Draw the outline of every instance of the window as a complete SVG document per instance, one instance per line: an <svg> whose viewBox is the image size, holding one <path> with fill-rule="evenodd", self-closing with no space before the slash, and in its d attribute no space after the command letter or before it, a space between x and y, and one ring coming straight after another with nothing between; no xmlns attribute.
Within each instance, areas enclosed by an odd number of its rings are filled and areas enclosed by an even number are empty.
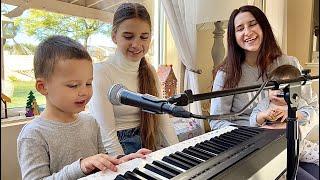
<svg viewBox="0 0 320 180"><path fill-rule="evenodd" d="M35 82L33 68L33 56L36 48L40 41L50 35L57 34L66 35L81 42L85 46L95 62L104 61L110 55L114 53L116 47L111 39L111 24L100 21L82 17L56 13L42 10L32 9L25 10L18 16L9 18L5 16L17 7L2 3L1 10L1 24L2 32L1 37L3 56L1 59L1 92L11 98L11 103L8 103L8 116L24 115L28 95L30 91L33 91L37 101L41 108L44 108L45 98L36 91L35 86ZM153 9L155 9L154 15L154 25L152 30L153 34L151 46L148 52L147 57L156 68L159 63L159 55L155 49L161 49L158 44L159 43L158 36L159 23L155 18L159 16L157 10L160 1L156 0ZM87 36L83 33L88 24L93 28L92 33ZM75 28L70 28L70 23ZM3 119L3 113L1 110L1 116ZM115 8L112 11L114 12Z"/></svg>

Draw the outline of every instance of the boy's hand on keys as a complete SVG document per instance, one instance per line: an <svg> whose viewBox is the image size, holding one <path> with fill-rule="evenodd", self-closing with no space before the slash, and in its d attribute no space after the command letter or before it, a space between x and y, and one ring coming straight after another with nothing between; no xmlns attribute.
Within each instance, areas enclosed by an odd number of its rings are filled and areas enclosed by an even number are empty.
<svg viewBox="0 0 320 180"><path fill-rule="evenodd" d="M109 156L106 154L96 154L98 155L91 156L80 160L80 166L83 173L87 175L93 172L94 171L99 170L103 171L104 170L109 169L112 171L117 171L116 165L120 164L121 162L121 160L117 159L114 157Z"/></svg>
<svg viewBox="0 0 320 180"><path fill-rule="evenodd" d="M143 148L139 150L135 153L132 153L128 155L124 156L118 160L122 161L121 162L121 163L137 158L143 158L143 159L147 157L144 155L150 154L152 151L148 149L144 148Z"/></svg>

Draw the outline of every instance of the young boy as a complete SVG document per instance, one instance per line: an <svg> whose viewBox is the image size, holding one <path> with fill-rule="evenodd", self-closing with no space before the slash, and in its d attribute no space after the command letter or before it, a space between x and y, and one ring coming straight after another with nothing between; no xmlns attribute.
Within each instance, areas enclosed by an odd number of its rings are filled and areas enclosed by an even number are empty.
<svg viewBox="0 0 320 180"><path fill-rule="evenodd" d="M277 94L281 94L279 90L269 90L269 96L259 102L257 106L254 108L250 117L250 126L261 126L265 128L277 129L278 128L286 128L285 120L287 119L288 115L288 110L287 105L284 99L277 97ZM305 138L317 122L315 119L316 117L316 113L312 107L307 105L307 103L300 97L297 109L296 116L299 125L300 137L301 142L300 145L300 161L302 162L313 163L319 165L319 144L311 142L305 139ZM275 69L270 75L272 80L280 80L297 78L302 75L299 70L295 67L291 65L282 65Z"/></svg>
<svg viewBox="0 0 320 180"><path fill-rule="evenodd" d="M99 126L93 118L85 113L81 113L92 96L92 89L91 85L93 77L92 66L92 60L85 48L79 43L67 37L61 36L53 36L40 43L34 57L34 69L36 81L36 90L46 97L46 108L42 113L28 124L24 126L17 140L18 159L20 166L22 175L22 179L41 179L47 177L54 179L77 179L98 170L104 170L109 169L116 172L116 165L123 162L139 157L143 158L152 151L146 149L142 149L135 153L119 158L112 157L107 155L103 147L100 134Z"/></svg>

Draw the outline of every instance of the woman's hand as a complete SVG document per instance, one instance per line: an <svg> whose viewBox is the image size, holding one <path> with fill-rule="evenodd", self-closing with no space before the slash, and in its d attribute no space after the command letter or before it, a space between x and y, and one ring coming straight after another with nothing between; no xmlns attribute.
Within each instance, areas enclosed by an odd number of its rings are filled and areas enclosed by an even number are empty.
<svg viewBox="0 0 320 180"><path fill-rule="evenodd" d="M96 154L98 155L91 156L80 160L80 167L84 174L88 175L89 174L98 169L99 170L103 171L104 170L109 169L113 171L117 171L116 165L120 164L121 162L120 160L113 157L109 156L106 154Z"/></svg>

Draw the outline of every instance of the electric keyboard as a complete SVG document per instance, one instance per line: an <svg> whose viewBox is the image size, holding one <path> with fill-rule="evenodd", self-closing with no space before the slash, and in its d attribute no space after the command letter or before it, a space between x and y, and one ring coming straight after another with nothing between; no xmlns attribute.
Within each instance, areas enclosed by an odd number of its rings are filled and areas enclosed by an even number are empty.
<svg viewBox="0 0 320 180"><path fill-rule="evenodd" d="M135 180L146 179L150 180L169 179L258 179L264 179L261 177L267 175L265 179L275 179L286 169L286 139L284 130L271 130L258 128L238 126L227 126L227 127L219 129L156 151L148 155L146 159L134 159L117 166L118 170L116 173L109 170L102 172L101 171L81 179L105 179L128 180Z"/></svg>

